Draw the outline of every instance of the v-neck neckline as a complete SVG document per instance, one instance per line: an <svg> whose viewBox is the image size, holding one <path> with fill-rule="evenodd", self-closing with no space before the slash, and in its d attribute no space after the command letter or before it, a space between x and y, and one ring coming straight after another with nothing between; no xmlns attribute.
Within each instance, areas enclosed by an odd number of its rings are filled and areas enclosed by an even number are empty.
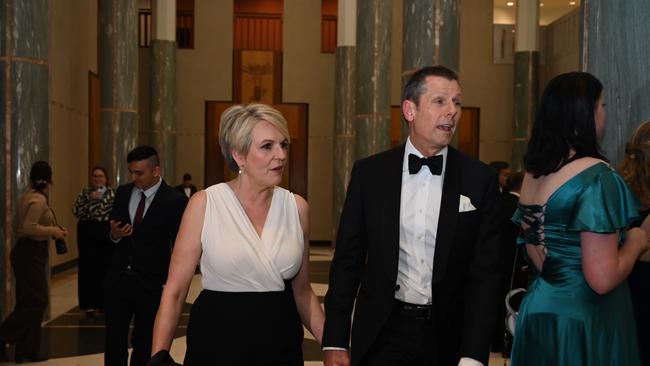
<svg viewBox="0 0 650 366"><path fill-rule="evenodd" d="M246 220L249 226L261 241L266 230L266 226L269 220L269 214L273 207L275 195L275 186L272 192L271 201L269 205L269 208L264 219L264 222L262 226L261 232L258 233L252 221L235 192L228 183L224 183L232 195L242 213Z"/></svg>

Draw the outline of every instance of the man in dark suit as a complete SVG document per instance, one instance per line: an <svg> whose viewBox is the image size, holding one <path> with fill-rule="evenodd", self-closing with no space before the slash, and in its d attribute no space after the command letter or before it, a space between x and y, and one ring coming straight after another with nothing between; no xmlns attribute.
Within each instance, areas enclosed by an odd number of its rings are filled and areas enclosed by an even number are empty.
<svg viewBox="0 0 650 366"><path fill-rule="evenodd" d="M488 165L497 171L498 175L499 185L499 189L501 193L507 193L505 189L508 182L509 176L511 173L508 163L503 161L491 161Z"/></svg>
<svg viewBox="0 0 650 366"><path fill-rule="evenodd" d="M128 167L132 182L117 188L111 218L110 238L115 244L113 259L105 282L105 311L106 321L105 366L127 366L129 322L134 318L134 327L131 339L133 349L130 366L144 366L150 357L153 326L164 284L166 280L172 248L188 198L166 184L160 175L159 159L156 150L149 146L138 146L127 155Z"/></svg>
<svg viewBox="0 0 650 366"><path fill-rule="evenodd" d="M409 137L403 146L357 161L354 165L341 218L325 304L326 317L323 340L325 365L349 365L379 365L487 365L491 335L497 318L502 284L498 230L499 195L496 174L492 169L449 146L461 114L461 92L456 73L442 66L433 66L417 71L406 85L402 100L402 112L409 126ZM354 306L354 323L350 324Z"/></svg>
<svg viewBox="0 0 650 366"><path fill-rule="evenodd" d="M176 189L177 190L188 198L189 198L194 194L198 191L197 190L196 186L192 184L192 177L189 173L185 173L183 176L183 183L175 187Z"/></svg>

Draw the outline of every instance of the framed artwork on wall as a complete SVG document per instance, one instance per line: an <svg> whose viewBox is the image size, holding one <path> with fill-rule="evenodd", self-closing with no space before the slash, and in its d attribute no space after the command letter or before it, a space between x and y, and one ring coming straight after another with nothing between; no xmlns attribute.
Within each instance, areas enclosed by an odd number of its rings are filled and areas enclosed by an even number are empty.
<svg viewBox="0 0 650 366"><path fill-rule="evenodd" d="M245 103L258 102L268 104L272 104L281 103L282 63L282 56L281 52L262 50L234 50L233 98L236 102Z"/></svg>

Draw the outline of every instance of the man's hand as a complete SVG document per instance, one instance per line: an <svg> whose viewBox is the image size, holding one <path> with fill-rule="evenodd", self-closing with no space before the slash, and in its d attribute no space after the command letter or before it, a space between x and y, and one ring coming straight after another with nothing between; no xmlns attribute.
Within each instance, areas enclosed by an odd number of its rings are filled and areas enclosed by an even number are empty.
<svg viewBox="0 0 650 366"><path fill-rule="evenodd" d="M350 366L350 356L348 350L324 350L324 366Z"/></svg>
<svg viewBox="0 0 650 366"><path fill-rule="evenodd" d="M114 220L110 220L110 224L111 228L110 235L112 239L117 240L123 237L129 236L133 233L133 229L132 225L121 222L123 221L112 219Z"/></svg>

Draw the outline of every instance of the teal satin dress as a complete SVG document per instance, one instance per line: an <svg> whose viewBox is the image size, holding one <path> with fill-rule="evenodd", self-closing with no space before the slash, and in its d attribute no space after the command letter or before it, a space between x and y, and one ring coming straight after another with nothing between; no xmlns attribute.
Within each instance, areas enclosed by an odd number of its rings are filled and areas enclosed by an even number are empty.
<svg viewBox="0 0 650 366"><path fill-rule="evenodd" d="M529 287L520 307L511 357L511 366L574 366L587 365L591 366L608 365L633 366L641 364L637 340L633 306L626 280L606 295L599 295L589 287L582 273L580 232L585 231L603 233L624 232L629 222L638 215L636 199L621 177L606 164L599 163L582 171L557 189L549 198L545 205L520 205L512 220L519 224L521 219L531 226L525 231L520 243L545 244L547 252L543 267Z"/></svg>

